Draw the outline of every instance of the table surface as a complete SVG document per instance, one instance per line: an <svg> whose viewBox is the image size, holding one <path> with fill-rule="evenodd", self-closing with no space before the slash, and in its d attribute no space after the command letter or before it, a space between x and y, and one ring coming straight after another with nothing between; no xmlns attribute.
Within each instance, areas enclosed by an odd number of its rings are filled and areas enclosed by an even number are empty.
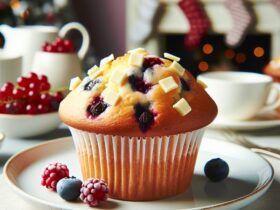
<svg viewBox="0 0 280 210"><path fill-rule="evenodd" d="M70 131L63 125L54 131L45 135L32 138L22 139L6 138L0 150L0 174L2 173L3 167L6 161L14 154L22 150L40 143L53 139L68 136L70 136ZM275 177L273 182L266 194L250 205L244 208L244 210L274 210L280 208L279 200L280 196L280 160L266 156L263 156L273 165L275 172ZM31 204L23 200L12 192L8 187L4 181L2 176L0 176L0 210L19 210L17 209L25 210L39 210L36 208L31 206ZM280 149L280 127L256 131L238 132L238 135L244 136L251 141L256 144L263 146L267 146L275 148ZM222 134L222 131L216 130L207 130L205 135L208 137L222 140L227 141ZM43 210L52 210L51 208L47 208Z"/></svg>

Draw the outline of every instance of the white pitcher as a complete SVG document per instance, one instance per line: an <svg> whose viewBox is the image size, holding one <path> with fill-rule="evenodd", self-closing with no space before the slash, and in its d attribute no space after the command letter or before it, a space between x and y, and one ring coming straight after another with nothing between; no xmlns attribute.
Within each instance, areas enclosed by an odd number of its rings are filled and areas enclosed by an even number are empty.
<svg viewBox="0 0 280 210"><path fill-rule="evenodd" d="M79 57L84 57L88 49L89 45L89 36L87 30L81 24L76 22L72 22L67 24L62 27L60 31L57 27L53 26L45 26L41 25L29 26L11 27L7 25L0 25L0 32L4 35L5 43L4 48L10 51L23 55L23 68L22 74L25 75L32 70L31 67L33 60L36 51L40 51L42 46L46 41L50 42L54 41L57 36L63 36L70 30L74 29L79 30L82 35L83 39L83 43L81 48L79 52Z"/></svg>

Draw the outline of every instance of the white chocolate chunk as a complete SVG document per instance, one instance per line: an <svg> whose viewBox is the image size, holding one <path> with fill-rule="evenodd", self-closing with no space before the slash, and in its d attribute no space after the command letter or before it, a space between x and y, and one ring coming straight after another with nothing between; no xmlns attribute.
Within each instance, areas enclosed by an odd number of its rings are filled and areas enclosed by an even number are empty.
<svg viewBox="0 0 280 210"><path fill-rule="evenodd" d="M134 53L130 54L128 61L128 64L133 66L142 67L142 66L144 59L144 55L139 53Z"/></svg>
<svg viewBox="0 0 280 210"><path fill-rule="evenodd" d="M181 58L166 52L165 51L164 56L165 58L175 61L179 62Z"/></svg>
<svg viewBox="0 0 280 210"><path fill-rule="evenodd" d="M102 70L100 69L99 68L96 64L95 66L94 66L90 69L89 69L87 73L89 77L89 78L93 80L101 74Z"/></svg>
<svg viewBox="0 0 280 210"><path fill-rule="evenodd" d="M197 80L198 85L199 84L205 89L208 87L203 81L199 80Z"/></svg>
<svg viewBox="0 0 280 210"><path fill-rule="evenodd" d="M115 55L111 54L110 55L104 58L100 61L100 66L102 66L108 63L113 60L114 60L114 56Z"/></svg>
<svg viewBox="0 0 280 210"><path fill-rule="evenodd" d="M124 81L127 77L127 76L126 72L119 70L114 70L111 75L110 80L110 82L112 82L118 85L122 85Z"/></svg>
<svg viewBox="0 0 280 210"><path fill-rule="evenodd" d="M181 98L178 102L173 105L173 107L176 111L180 113L180 115L184 116L186 115L192 110L188 102L183 98Z"/></svg>
<svg viewBox="0 0 280 210"><path fill-rule="evenodd" d="M147 51L143 48L137 48L135 49L129 50L128 53L143 53Z"/></svg>
<svg viewBox="0 0 280 210"><path fill-rule="evenodd" d="M96 65L95 65L87 71L88 76L90 76L95 72L99 70L99 67Z"/></svg>
<svg viewBox="0 0 280 210"><path fill-rule="evenodd" d="M74 77L76 78L72 78L70 82L69 90L71 91L75 89L75 88L79 86L82 81L81 80L79 77Z"/></svg>
<svg viewBox="0 0 280 210"><path fill-rule="evenodd" d="M105 102L113 106L119 101L120 97L120 95L114 90L112 89L114 88L106 88L102 93L103 98L104 96L104 102Z"/></svg>
<svg viewBox="0 0 280 210"><path fill-rule="evenodd" d="M175 70L178 74L179 76L183 76L183 75L185 71L184 67L183 67L177 62L175 61L174 60L170 66L170 68Z"/></svg>
<svg viewBox="0 0 280 210"><path fill-rule="evenodd" d="M161 87L164 91L166 93L167 93L177 88L178 86L178 85L175 81L172 76L170 76L166 78L160 80L159 83Z"/></svg>

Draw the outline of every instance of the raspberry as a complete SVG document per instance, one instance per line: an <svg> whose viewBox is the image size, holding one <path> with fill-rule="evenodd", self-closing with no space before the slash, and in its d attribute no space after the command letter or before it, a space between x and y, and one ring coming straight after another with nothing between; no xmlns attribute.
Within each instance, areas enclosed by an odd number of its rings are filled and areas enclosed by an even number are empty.
<svg viewBox="0 0 280 210"><path fill-rule="evenodd" d="M69 171L66 165L65 164L57 163L51 163L53 164L49 164L44 170L42 177L41 185L47 187L45 188L51 189L54 191L56 191L56 186L58 181L63 178L65 177L69 177Z"/></svg>
<svg viewBox="0 0 280 210"><path fill-rule="evenodd" d="M94 178L91 178L87 180L82 184L82 187L80 191L80 193L81 191L80 198L83 202L87 204L91 207L97 206L102 201L106 201L108 197L109 190L107 185L103 180L99 180Z"/></svg>

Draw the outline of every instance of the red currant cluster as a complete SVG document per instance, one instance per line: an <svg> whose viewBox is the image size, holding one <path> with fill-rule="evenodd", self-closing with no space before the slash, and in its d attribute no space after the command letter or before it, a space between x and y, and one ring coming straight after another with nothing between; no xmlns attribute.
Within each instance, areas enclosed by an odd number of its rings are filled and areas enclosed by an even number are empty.
<svg viewBox="0 0 280 210"><path fill-rule="evenodd" d="M42 49L44 52L59 53L73 53L74 51L74 45L72 41L68 39L63 39L59 37L52 43L45 42L42 48Z"/></svg>
<svg viewBox="0 0 280 210"><path fill-rule="evenodd" d="M19 77L16 86L9 82L5 83L0 90L0 113L9 114L40 114L45 113L54 112L58 110L59 104L63 98L63 94L60 92L56 92L52 94L50 92L51 85L48 81L48 78L44 75L39 76L35 73L31 72L27 77Z"/></svg>

